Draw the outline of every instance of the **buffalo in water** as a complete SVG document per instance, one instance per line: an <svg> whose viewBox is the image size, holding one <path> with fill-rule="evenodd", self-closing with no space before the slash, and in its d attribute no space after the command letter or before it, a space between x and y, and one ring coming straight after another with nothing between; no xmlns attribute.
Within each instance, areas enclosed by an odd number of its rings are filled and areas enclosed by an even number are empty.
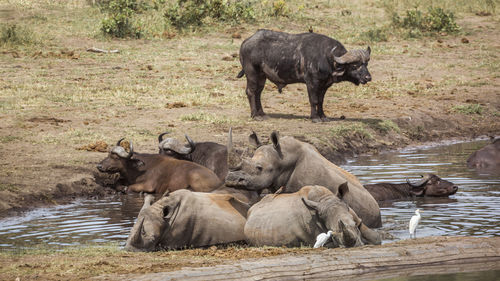
<svg viewBox="0 0 500 281"><path fill-rule="evenodd" d="M467 160L467 166L470 168L475 168L480 170L484 170L496 172L500 172L500 138L498 138L493 140L493 142L485 146L471 154Z"/></svg>
<svg viewBox="0 0 500 281"><path fill-rule="evenodd" d="M117 142L116 146L111 149L107 157L97 165L97 169L102 172L109 173L114 173L118 172L128 187L127 191L154 193L161 194L168 190L173 191L180 189L190 189L194 191L209 192L214 190L221 186L222 182L212 171L207 168L192 162L177 159L163 155L138 153L134 152L132 142L130 142L130 149L128 153L121 145L122 139Z"/></svg>
<svg viewBox="0 0 500 281"><path fill-rule="evenodd" d="M347 181L339 187L338 198L328 189L321 186L306 186L294 193L271 194L267 195L260 201L249 209L244 231L247 241L253 246L288 246L293 247L314 245L317 235L324 232L333 231L332 240L325 246L332 247L352 247L367 244L381 244L380 235L375 231L367 227L357 215L341 198L349 193Z"/></svg>
<svg viewBox="0 0 500 281"><path fill-rule="evenodd" d="M446 197L455 194L459 188L456 185L433 174L426 174L420 181L413 183L407 180L407 183L402 183L398 184L388 183L367 184L363 185L378 202L384 201L409 199L415 197Z"/></svg>
<svg viewBox="0 0 500 281"><path fill-rule="evenodd" d="M306 83L311 109L310 118L315 122L328 121L323 109L324 96L327 90L333 83L348 81L356 85L368 83L372 78L367 68L371 52L370 46L365 50L353 50L349 51L338 41L324 35L313 33L291 34L262 29L242 42L239 54L242 69L236 77L240 78L246 75L247 82L246 92L250 105L252 119L263 120L265 116L261 102L261 94L267 79L277 85L279 92L288 84L297 83Z"/></svg>
<svg viewBox="0 0 500 281"><path fill-rule="evenodd" d="M242 158L234 167L230 166L230 171L226 178L226 186L258 191L269 189L272 193L284 185L286 192L292 193L307 185L321 185L331 190L334 194L338 194L338 187L347 182L349 192L343 196L343 200L355 211L368 227L378 227L382 225L379 206L371 194L366 190L355 176L335 165L322 156L313 145L299 141L292 137L279 138L279 134L274 131L271 135L272 144L262 145L256 149L252 158ZM238 159L233 150L229 148L228 155L232 163L237 163L234 159ZM231 142L228 147L232 147Z"/></svg>
<svg viewBox="0 0 500 281"><path fill-rule="evenodd" d="M226 146L213 142L195 142L187 135L185 135L188 144L183 144L174 138L167 138L163 139L163 136L169 133L163 133L158 136L159 146L159 154L170 156L177 159L191 161L201 165L210 169L223 181L228 173L227 160L227 150Z"/></svg>

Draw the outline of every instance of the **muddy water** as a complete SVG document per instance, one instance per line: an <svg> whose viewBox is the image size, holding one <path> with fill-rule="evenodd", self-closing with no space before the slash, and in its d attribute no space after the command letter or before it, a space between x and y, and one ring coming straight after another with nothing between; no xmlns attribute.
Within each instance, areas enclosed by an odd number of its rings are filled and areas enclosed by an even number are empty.
<svg viewBox="0 0 500 281"><path fill-rule="evenodd" d="M476 141L478 142L459 143L429 147L414 148L396 152L390 152L372 156L361 156L342 166L357 176L363 184L382 182L400 183L405 182L405 178L418 180L420 174L433 173L440 177L456 184L459 188L456 194L446 198L417 198L413 200L393 202L381 205L381 211L383 219L383 225L382 229L385 234L384 242L409 238L408 229L408 223L416 208L422 211L422 218L417 230L417 237L443 235L480 236L500 236L500 172L478 172L466 167L466 160L471 153L489 142L487 141Z"/></svg>
<svg viewBox="0 0 500 281"><path fill-rule="evenodd" d="M445 179L453 182L459 186L459 191L449 198L419 198L409 201L392 202L382 207L384 242L408 238L407 224L416 207L423 210L421 222L417 231L417 236L448 235L500 236L500 175L483 174L467 169L464 163L468 155L485 144L485 141L444 145L386 153L373 156L361 156L351 161L343 167L358 176L362 183L389 182L403 182L406 177L417 179L419 174L434 173ZM0 220L0 250L16 249L24 247L33 247L37 245L48 245L58 248L71 245L96 244L114 242L124 245L129 231L142 204L142 199L136 195L123 195L100 200L81 200L69 205L60 206L53 208L38 209L21 216Z"/></svg>

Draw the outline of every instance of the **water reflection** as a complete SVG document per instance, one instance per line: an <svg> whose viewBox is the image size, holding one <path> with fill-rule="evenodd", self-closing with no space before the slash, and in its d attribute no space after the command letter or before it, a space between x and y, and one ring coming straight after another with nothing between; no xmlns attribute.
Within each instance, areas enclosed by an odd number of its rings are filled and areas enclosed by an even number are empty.
<svg viewBox="0 0 500 281"><path fill-rule="evenodd" d="M488 142L456 143L445 146L407 150L399 152L383 153L378 155L358 157L343 167L359 177L362 183L391 182L404 182L405 178L418 179L420 174L433 173L460 186L458 192L449 198L420 198L410 201L392 202L381 206L383 225L384 242L408 238L408 222L417 207L423 210L421 222L417 230L417 237L436 235L500 236L500 177L491 174L479 173L466 167L465 162L469 154ZM69 205L34 210L23 216L0 220L0 249L13 249L41 244L57 247L90 243L105 243L114 241L124 245L125 241L143 202L139 195L116 195L118 196L100 200L81 200Z"/></svg>
<svg viewBox="0 0 500 281"><path fill-rule="evenodd" d="M381 205L383 224L382 230L386 232L384 242L409 238L408 223L416 208L423 210L422 218L417 231L417 237L441 235L500 236L500 223L497 218L500 214L500 177L492 173L477 172L466 167L466 160L471 153L489 142L486 141L478 142L459 143L442 146L412 149L396 152L383 153L373 156L364 156L358 157L343 167L357 176L363 184L382 182L388 182L399 183L404 182L406 177L410 178L418 178L420 174L433 173L459 186L458 192L448 198L420 198L410 201L389 202Z"/></svg>

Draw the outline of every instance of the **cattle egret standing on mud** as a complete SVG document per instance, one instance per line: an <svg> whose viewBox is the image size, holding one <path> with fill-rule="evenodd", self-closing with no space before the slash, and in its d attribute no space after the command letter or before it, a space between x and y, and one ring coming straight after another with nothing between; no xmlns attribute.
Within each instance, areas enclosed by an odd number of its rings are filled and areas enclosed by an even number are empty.
<svg viewBox="0 0 500 281"><path fill-rule="evenodd" d="M416 238L416 229L421 219L420 212L420 210L418 209L416 210L415 211L415 215L411 217L409 224L409 228L410 238L411 238L413 234L413 237Z"/></svg>
<svg viewBox="0 0 500 281"><path fill-rule="evenodd" d="M313 248L316 248L323 247L326 242L330 239L333 233L331 230L326 233L321 233L317 236L316 241L316 242Z"/></svg>

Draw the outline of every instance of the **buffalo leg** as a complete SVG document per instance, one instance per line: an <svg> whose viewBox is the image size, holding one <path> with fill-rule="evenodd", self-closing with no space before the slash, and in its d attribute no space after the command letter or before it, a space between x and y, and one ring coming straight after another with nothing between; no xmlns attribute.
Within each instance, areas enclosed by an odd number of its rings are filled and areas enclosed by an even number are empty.
<svg viewBox="0 0 500 281"><path fill-rule="evenodd" d="M326 89L322 89L318 90L318 108L317 110L318 114L322 121L327 121L328 119L324 113L323 108L323 104L324 98L326 91Z"/></svg>
<svg viewBox="0 0 500 281"><path fill-rule="evenodd" d="M319 114L318 109L320 92L317 86L315 85L318 83L307 83L307 88L311 110L311 114L310 118L311 118L313 122L320 122L322 121Z"/></svg>
<svg viewBox="0 0 500 281"><path fill-rule="evenodd" d="M260 119L264 119L265 115L262 107L261 100L261 94L263 89L265 85L266 79L265 75L261 72L253 68L249 68L244 70L247 78L247 84L246 91L247 97L249 101L251 109L251 117L258 120Z"/></svg>

